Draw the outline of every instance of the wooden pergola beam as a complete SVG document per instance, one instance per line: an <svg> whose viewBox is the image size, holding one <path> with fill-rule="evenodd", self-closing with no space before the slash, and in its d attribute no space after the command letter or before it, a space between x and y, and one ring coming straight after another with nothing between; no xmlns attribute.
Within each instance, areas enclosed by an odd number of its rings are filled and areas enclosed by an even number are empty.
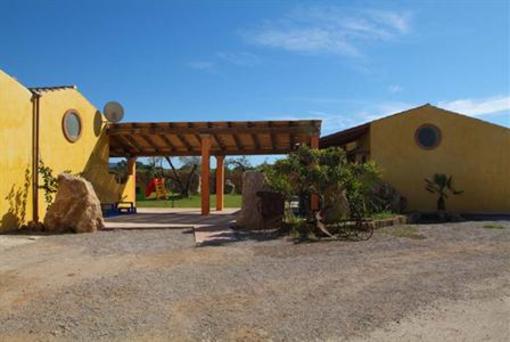
<svg viewBox="0 0 510 342"><path fill-rule="evenodd" d="M111 140L110 149L112 156L192 156L201 155L202 138L207 135L211 141L210 152L216 155L250 155L273 154L285 154L295 149L296 144L310 144L310 136L320 136L320 121L312 120L300 120L298 121L250 121L238 122L234 121L226 122L174 122L152 123L124 123L108 124L107 133ZM232 139L231 146L226 139L229 135ZM284 146L280 143L287 139L289 140Z"/></svg>
<svg viewBox="0 0 510 342"><path fill-rule="evenodd" d="M211 136L215 144L219 146L221 150L225 150L226 148L226 147L223 143L219 138L217 134L212 133ZM212 128L212 124L211 122L207 122L207 126L208 128Z"/></svg>
<svg viewBox="0 0 510 342"><path fill-rule="evenodd" d="M270 138L270 142L272 149L276 149L276 145L275 141L276 139L274 135L274 133L270 132L269 136ZM270 122L268 122L268 127L271 127L272 125L272 123Z"/></svg>
<svg viewBox="0 0 510 342"><path fill-rule="evenodd" d="M185 148L186 150L190 152L193 151L193 147L188 141L182 134L176 134L176 137L179 141Z"/></svg>
<svg viewBox="0 0 510 342"><path fill-rule="evenodd" d="M215 142L220 148L222 150L226 150L226 146L225 145L216 134L211 134L211 136Z"/></svg>
<svg viewBox="0 0 510 342"><path fill-rule="evenodd" d="M319 130L315 128L306 126L300 127L299 126L289 127L282 126L282 127L273 126L263 127L240 127L234 126L229 123L230 127L211 127L213 128L201 127L192 128L186 127L141 127L131 128L127 127L117 128L108 128L108 135L145 134L226 134L238 134L242 133L247 134L277 134L275 133L286 134L293 133L310 134L319 133Z"/></svg>
<svg viewBox="0 0 510 342"><path fill-rule="evenodd" d="M295 150L295 136L291 133L289 133L289 140L290 150ZM291 122L289 122L289 127L292 127L293 123Z"/></svg>
<svg viewBox="0 0 510 342"><path fill-rule="evenodd" d="M160 147L154 142L150 136L146 135L139 135L146 143L157 151L159 152L160 151Z"/></svg>
<svg viewBox="0 0 510 342"><path fill-rule="evenodd" d="M140 135L142 139L143 139L151 146L157 151L159 151L163 148L160 146L158 146L158 145L153 139L151 135ZM158 136L171 148L169 149L174 149L173 145L170 141L165 135L161 134L162 135L156 135ZM151 127L155 127L156 125L155 123L151 123L150 125Z"/></svg>
<svg viewBox="0 0 510 342"><path fill-rule="evenodd" d="M134 146L127 140L121 136L119 135L117 136L110 136L110 146L116 146L123 147L122 150L123 150L128 154L137 153L139 150Z"/></svg>
<svg viewBox="0 0 510 342"><path fill-rule="evenodd" d="M229 128L229 130L233 138L237 150L242 151L243 149L243 147L237 134L237 128L236 131L233 131L232 128L232 124L233 123L229 122L227 124Z"/></svg>
<svg viewBox="0 0 510 342"><path fill-rule="evenodd" d="M258 139L257 134L251 133L250 135L252 140L255 147L255 149L260 149L260 143ZM249 122L248 121L248 126L251 127L253 127L253 123Z"/></svg>
<svg viewBox="0 0 510 342"><path fill-rule="evenodd" d="M162 139L165 143L167 145L170 147L170 150L175 150L175 146L174 145L170 140L169 138L164 135L160 134L162 135L159 135L160 139Z"/></svg>
<svg viewBox="0 0 510 342"><path fill-rule="evenodd" d="M133 146L139 151L143 151L144 150L143 148L132 136L128 135L120 135L120 137L125 139Z"/></svg>
<svg viewBox="0 0 510 342"><path fill-rule="evenodd" d="M193 147L182 134L181 135L182 131L180 128L176 128L173 124L174 123L168 123L167 127L152 127L149 129L152 131L148 133L151 134L157 134L161 135L168 134L174 134L179 143L184 146L185 149L190 152L193 151ZM134 134L138 134L135 132L131 133ZM160 133L155 133L158 132Z"/></svg>
<svg viewBox="0 0 510 342"><path fill-rule="evenodd" d="M200 145L201 143L201 138L199 134L197 133L195 133L193 134L195 138L196 138ZM190 122L187 124L188 128L194 128L194 127L193 123Z"/></svg>

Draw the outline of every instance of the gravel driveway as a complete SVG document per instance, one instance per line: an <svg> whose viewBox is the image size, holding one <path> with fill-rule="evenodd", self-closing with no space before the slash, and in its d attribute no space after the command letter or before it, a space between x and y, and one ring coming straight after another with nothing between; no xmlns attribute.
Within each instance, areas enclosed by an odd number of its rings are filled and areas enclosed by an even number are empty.
<svg viewBox="0 0 510 342"><path fill-rule="evenodd" d="M391 228L377 231L368 242L328 242L295 244L285 239L259 241L250 239L218 246L195 248L192 231L179 229L120 231L107 231L94 234L47 236L30 239L24 236L0 236L0 341L119 340L228 340L232 341L285 340L382 340L469 341L510 339L510 222L472 222L454 224L413 226L421 238L398 237Z"/></svg>

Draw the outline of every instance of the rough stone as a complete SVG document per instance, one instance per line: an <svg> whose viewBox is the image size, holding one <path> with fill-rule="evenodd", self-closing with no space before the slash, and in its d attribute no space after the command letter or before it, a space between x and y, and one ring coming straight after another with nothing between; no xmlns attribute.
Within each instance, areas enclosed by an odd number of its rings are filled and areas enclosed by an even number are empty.
<svg viewBox="0 0 510 342"><path fill-rule="evenodd" d="M335 223L350 216L350 208L349 203L346 196L345 189L344 191L332 194L325 196L325 200L324 207L322 210L322 221L325 223Z"/></svg>
<svg viewBox="0 0 510 342"><path fill-rule="evenodd" d="M63 173L58 176L58 190L54 201L49 207L44 220L44 225L46 230L52 232L66 232L70 231L76 233L93 232L104 228L104 222L102 214L100 202L95 192L91 183L81 177Z"/></svg>
<svg viewBox="0 0 510 342"><path fill-rule="evenodd" d="M259 210L261 198L257 196L257 192L270 190L267 184L266 184L264 175L260 172L254 171L247 171L243 173L242 183L243 181L242 196L242 207L236 219L236 224L239 228L248 229L265 229L265 222Z"/></svg>

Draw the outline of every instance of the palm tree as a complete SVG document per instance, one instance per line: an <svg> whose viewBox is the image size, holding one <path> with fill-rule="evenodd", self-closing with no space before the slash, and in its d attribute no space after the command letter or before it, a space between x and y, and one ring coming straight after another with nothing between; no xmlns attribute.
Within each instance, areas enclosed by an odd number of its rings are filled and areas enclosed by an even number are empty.
<svg viewBox="0 0 510 342"><path fill-rule="evenodd" d="M438 195L437 206L437 211L444 211L446 208L445 204L445 200L448 198L448 194L458 195L463 193L465 191L459 190L455 190L453 186L453 176L449 176L445 174L437 174L437 173L433 175L432 179L428 178L425 179L426 184L425 189L429 192Z"/></svg>

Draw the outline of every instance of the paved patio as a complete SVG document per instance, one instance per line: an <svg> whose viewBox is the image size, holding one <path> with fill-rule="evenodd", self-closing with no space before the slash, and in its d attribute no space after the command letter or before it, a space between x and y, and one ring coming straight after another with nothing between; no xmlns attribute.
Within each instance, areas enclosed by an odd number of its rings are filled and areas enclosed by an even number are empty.
<svg viewBox="0 0 510 342"><path fill-rule="evenodd" d="M212 211L210 215L202 216L199 208L138 208L138 214L113 216L105 219L106 229L194 229L195 241L198 246L207 243L212 243L230 241L234 239L234 233L231 227L235 222L235 214L240 209L225 209L220 212L216 211Z"/></svg>

